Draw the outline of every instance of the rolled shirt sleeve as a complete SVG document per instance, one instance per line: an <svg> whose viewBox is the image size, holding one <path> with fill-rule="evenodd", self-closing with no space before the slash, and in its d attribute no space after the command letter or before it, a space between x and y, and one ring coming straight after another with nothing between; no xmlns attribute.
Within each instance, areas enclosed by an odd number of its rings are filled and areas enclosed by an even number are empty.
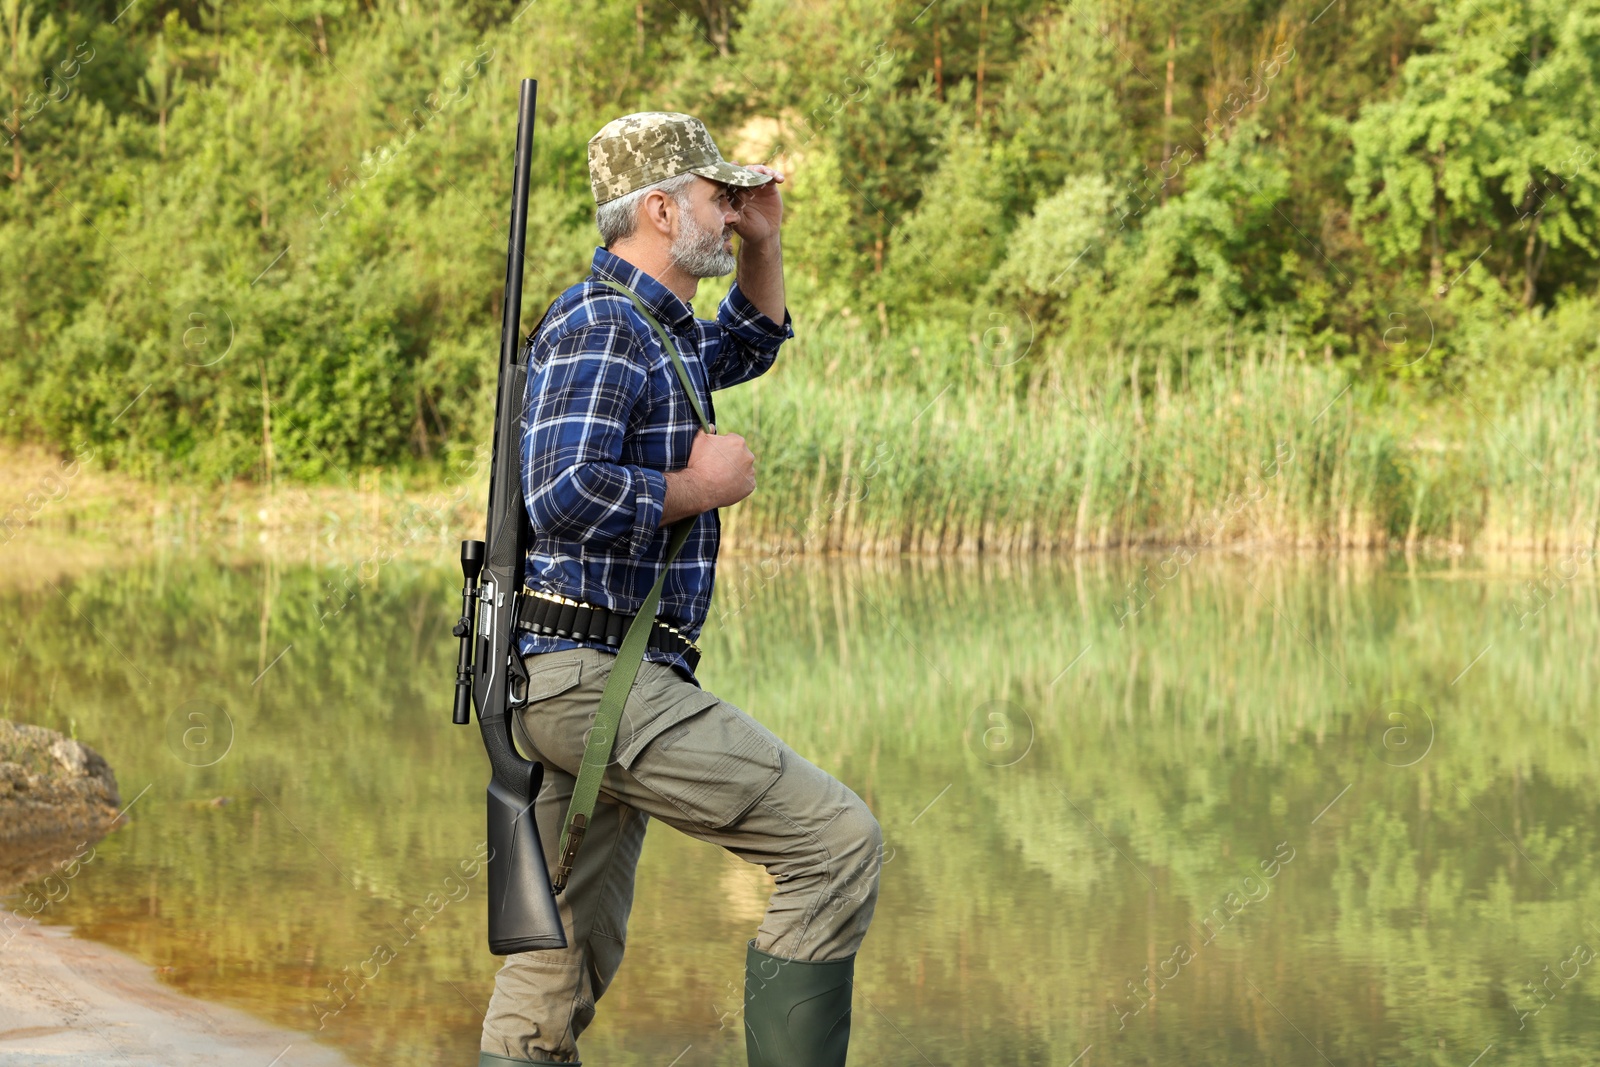
<svg viewBox="0 0 1600 1067"><path fill-rule="evenodd" d="M719 390L759 377L771 367L781 344L794 336L791 317L786 306L782 325L754 307L736 281L719 306L717 318L721 334L718 350L709 367L710 389Z"/></svg>
<svg viewBox="0 0 1600 1067"><path fill-rule="evenodd" d="M647 389L646 355L627 326L613 321L584 326L558 339L545 362L528 376L522 444L523 491L535 535L627 552L631 558L641 558L659 532L666 494L664 472L622 461L624 434L632 411Z"/></svg>

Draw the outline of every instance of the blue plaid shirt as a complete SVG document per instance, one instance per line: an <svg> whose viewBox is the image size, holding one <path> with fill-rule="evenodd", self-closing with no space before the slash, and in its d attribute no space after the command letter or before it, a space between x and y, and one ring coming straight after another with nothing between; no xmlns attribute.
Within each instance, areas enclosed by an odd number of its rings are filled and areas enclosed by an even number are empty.
<svg viewBox="0 0 1600 1067"><path fill-rule="evenodd" d="M625 295L598 282L607 277L633 290L673 339L709 422L716 423L710 393L759 377L774 363L779 346L794 333L787 309L781 326L757 309L734 283L712 321L694 318L693 308L652 277L603 248L595 248L591 276L560 294L531 342L522 435L521 480L533 532L525 569L526 587L635 615L659 575L672 528L661 526L666 490L664 472L684 469L700 424L661 340ZM658 617L697 640L709 610L721 522L714 508L699 515L664 584ZM519 641L522 655L580 647L610 648L606 643L527 633ZM698 684L682 655L646 649L645 659L672 665Z"/></svg>

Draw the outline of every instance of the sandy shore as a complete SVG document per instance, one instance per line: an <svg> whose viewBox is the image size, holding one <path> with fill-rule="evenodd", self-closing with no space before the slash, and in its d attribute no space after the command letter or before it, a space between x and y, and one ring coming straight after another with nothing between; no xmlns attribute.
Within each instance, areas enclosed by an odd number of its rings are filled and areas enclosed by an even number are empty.
<svg viewBox="0 0 1600 1067"><path fill-rule="evenodd" d="M180 1067L223 1064L249 1067L348 1067L349 1060L300 1033L276 1028L235 1010L186 997L161 984L144 964L106 946L72 938L67 928L42 926L29 921L14 933L0 926L0 1067L56 1067L67 1064L126 1064L135 1067Z"/></svg>

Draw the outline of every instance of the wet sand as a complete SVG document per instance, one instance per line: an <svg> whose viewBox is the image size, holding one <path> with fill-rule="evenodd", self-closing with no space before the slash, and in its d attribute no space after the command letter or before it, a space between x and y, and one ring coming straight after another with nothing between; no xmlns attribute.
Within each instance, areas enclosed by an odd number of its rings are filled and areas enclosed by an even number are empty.
<svg viewBox="0 0 1600 1067"><path fill-rule="evenodd" d="M161 984L146 965L105 945L72 938L68 928L13 921L0 929L0 1067L55 1067L59 1065L101 1063L156 1067L223 1064L241 1067L349 1067L349 1061L333 1050L316 1044L309 1035L276 1028L241 1012L187 997Z"/></svg>

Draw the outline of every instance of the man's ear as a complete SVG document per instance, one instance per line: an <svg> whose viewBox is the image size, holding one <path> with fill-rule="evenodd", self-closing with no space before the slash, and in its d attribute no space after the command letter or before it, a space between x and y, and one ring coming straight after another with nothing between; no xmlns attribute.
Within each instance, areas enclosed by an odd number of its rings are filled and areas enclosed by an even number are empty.
<svg viewBox="0 0 1600 1067"><path fill-rule="evenodd" d="M672 213L677 207L672 197L656 191L646 196L642 204L642 210L645 222L665 235L670 236L672 231Z"/></svg>

